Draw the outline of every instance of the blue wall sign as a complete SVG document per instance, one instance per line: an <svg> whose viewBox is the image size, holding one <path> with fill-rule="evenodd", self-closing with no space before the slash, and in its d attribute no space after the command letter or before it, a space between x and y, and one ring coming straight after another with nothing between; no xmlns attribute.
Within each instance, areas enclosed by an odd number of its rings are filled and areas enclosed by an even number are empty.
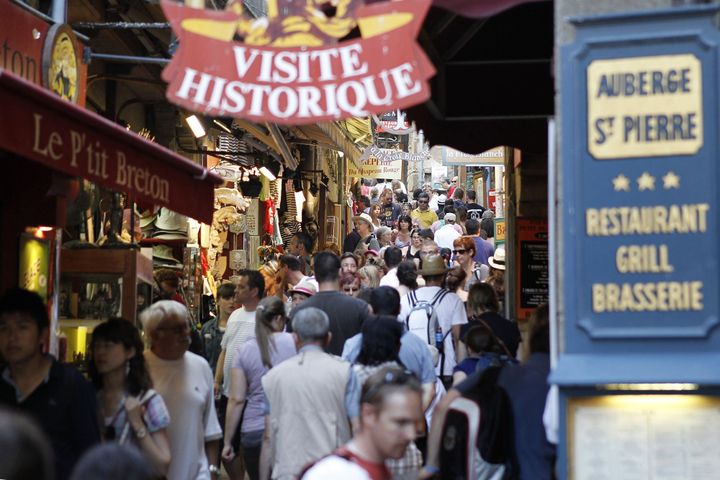
<svg viewBox="0 0 720 480"><path fill-rule="evenodd" d="M574 19L578 34L576 43L562 47L562 164L563 216L564 354L554 378L560 382L593 384L609 376L606 364L586 369L581 362L569 362L568 355L695 352L700 348L720 350L718 329L718 117L718 33L711 21L718 7L702 7Z"/></svg>

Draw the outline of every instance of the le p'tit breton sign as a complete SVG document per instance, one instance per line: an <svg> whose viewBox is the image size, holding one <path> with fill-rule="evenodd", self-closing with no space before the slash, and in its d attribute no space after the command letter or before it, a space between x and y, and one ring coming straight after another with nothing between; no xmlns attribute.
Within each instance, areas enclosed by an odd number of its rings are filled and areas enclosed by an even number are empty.
<svg viewBox="0 0 720 480"><path fill-rule="evenodd" d="M405 108L428 100L430 93L428 81L435 73L434 67L415 40L431 2L427 0L386 1L367 5L348 0L338 1L333 16L303 0L284 2L281 10L275 2L268 2L267 16L256 20L244 12L241 1L232 4L222 11L189 8L175 2L164 0L161 5L179 40L179 48L162 74L168 83L167 96L169 101L190 110L213 116L226 116L285 124L306 124L385 112L389 110ZM350 38L357 26L361 37Z"/></svg>

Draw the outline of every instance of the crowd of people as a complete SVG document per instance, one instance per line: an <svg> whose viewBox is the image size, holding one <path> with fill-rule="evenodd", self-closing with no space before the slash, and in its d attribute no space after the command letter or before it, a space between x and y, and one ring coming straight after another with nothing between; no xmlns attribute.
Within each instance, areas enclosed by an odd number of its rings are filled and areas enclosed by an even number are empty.
<svg viewBox="0 0 720 480"><path fill-rule="evenodd" d="M36 294L16 288L0 297L0 354L4 363L0 385L0 449L12 442L17 455L0 462L0 478L25 479L130 479L211 480L224 469L230 479L375 479L448 478L443 467L443 425L458 398L478 393L488 371L500 368L498 383L507 393L513 410L511 459L507 465L485 460L487 475L472 478L548 479L553 477L554 447L544 438L542 418L547 392L549 337L547 315L540 309L524 349L517 324L503 317L505 254L491 243L493 216L475 203L474 196L455 188L451 199L436 199L432 191L413 192L414 208L395 202L392 189L385 189L354 217L355 229L346 239L343 254L327 249L315 252L313 242L303 233L296 234L279 260L280 291L269 295L265 276L256 270L241 270L235 282L218 286L214 318L196 332L185 305L172 300L156 301L140 314L141 330L125 319L110 319L95 328L89 347L89 381L70 365L59 363L46 353L50 328L46 306ZM192 335L199 335L201 347L192 352ZM439 214L429 206L435 200Z"/></svg>

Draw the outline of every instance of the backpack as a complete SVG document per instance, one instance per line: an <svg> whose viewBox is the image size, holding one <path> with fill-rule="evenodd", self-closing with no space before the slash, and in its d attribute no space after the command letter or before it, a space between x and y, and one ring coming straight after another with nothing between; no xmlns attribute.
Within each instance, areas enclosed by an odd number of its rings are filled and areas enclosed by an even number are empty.
<svg viewBox="0 0 720 480"><path fill-rule="evenodd" d="M438 320L436 307L445 297L450 292L442 287L433 297L429 302L425 300L418 300L415 290L408 293L408 299L410 303L411 309L406 318L405 323L407 331L413 333L425 342L431 349L436 348L440 356L440 371L442 372L445 357L443 345L446 338L450 333L450 329L442 335L442 341L438 347L435 336L438 325Z"/></svg>
<svg viewBox="0 0 720 480"><path fill-rule="evenodd" d="M487 368L480 377L474 389L469 393L451 403L443 428L440 457L440 478L454 479L493 480L514 480L520 477L514 446L514 423L511 402L504 388L498 384L498 379L503 366Z"/></svg>

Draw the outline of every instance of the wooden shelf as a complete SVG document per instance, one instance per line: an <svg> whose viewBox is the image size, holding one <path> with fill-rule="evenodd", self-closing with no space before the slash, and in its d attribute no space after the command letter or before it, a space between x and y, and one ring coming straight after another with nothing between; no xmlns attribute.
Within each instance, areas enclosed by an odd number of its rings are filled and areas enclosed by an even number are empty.
<svg viewBox="0 0 720 480"><path fill-rule="evenodd" d="M135 323L136 317L137 287L139 283L153 284L153 269L152 258L149 248L145 251L133 249L62 249L60 260L60 269L61 275L71 275L92 277L94 275L108 275L122 278L122 305L121 312L123 317Z"/></svg>

